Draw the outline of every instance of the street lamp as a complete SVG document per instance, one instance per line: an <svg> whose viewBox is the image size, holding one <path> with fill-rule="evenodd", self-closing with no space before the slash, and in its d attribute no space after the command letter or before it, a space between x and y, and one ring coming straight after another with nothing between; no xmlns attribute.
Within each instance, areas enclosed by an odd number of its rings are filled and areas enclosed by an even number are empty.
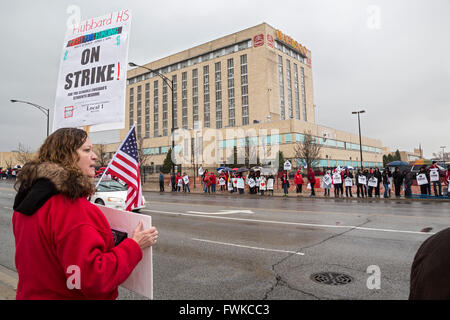
<svg viewBox="0 0 450 320"><path fill-rule="evenodd" d="M13 103L19 102L22 103L28 104L38 109L46 115L47 119L47 138L49 134L49 109L33 103L25 101L11 99L10 101Z"/></svg>
<svg viewBox="0 0 450 320"><path fill-rule="evenodd" d="M360 145L360 153L361 169L363 168L363 164L362 149L361 134L360 117L360 113L365 113L365 110L361 110L359 111L355 111L351 113L353 114L357 114L358 116L359 135Z"/></svg>
<svg viewBox="0 0 450 320"><path fill-rule="evenodd" d="M162 78L163 80L170 89L171 90L172 100L171 106L172 114L171 136L172 142L172 154L173 156L174 148L174 130L175 132L174 123L174 98L173 81L168 78L160 73L154 70L144 66L135 64L136 63L130 62L129 61L129 66L132 67L140 67L146 69ZM175 165L173 161L172 162L172 170L175 174Z"/></svg>
<svg viewBox="0 0 450 320"><path fill-rule="evenodd" d="M444 165L445 163L445 151L444 153L446 146L442 146L439 148L443 149L442 155L443 159L442 157L443 160Z"/></svg>

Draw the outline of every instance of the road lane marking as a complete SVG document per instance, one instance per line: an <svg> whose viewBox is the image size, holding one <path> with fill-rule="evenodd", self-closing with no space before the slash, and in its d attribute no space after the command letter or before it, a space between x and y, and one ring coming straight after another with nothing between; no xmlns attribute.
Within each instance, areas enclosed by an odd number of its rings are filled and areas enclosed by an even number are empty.
<svg viewBox="0 0 450 320"><path fill-rule="evenodd" d="M218 215L231 214L238 213L253 214L254 212L250 210L220 210L220 212L212 212L214 213L207 212L191 211L187 211L187 213L198 214L202 214L207 215L209 214L214 215Z"/></svg>
<svg viewBox="0 0 450 320"><path fill-rule="evenodd" d="M430 232L412 231L402 230L374 228L360 227L356 226L336 225L316 224L306 223L292 222L278 221L266 220L250 219L227 217L219 216L203 215L193 214L178 212L172 212L153 210L142 209L142 211L158 213L183 216L201 217L205 217L215 219L229 220L236 221L251 222L255 222L271 224L277 224L288 225L301 226L321 228L333 228L348 229L368 231L375 231L384 232L401 233L414 234L429 235L433 235L436 233Z"/></svg>
<svg viewBox="0 0 450 320"><path fill-rule="evenodd" d="M213 241L209 240L192 238L192 240L210 243L224 245L237 247L244 248L273 252L288 253L300 255L305 255L305 254L300 252L283 250L273 249L264 248L248 246L241 245L229 243Z"/></svg>

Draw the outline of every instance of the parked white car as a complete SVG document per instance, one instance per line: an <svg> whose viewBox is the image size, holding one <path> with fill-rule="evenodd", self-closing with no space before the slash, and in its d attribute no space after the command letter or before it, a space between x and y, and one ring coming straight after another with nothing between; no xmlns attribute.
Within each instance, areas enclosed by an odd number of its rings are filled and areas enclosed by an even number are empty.
<svg viewBox="0 0 450 320"><path fill-rule="evenodd" d="M102 179L99 185L95 194L90 197L90 202L102 205L108 207L121 210L125 210L126 206L127 190L127 186L115 180L106 179ZM143 195L143 206L133 209L134 212L139 212L141 208L145 208L145 199ZM97 180L95 184L99 181Z"/></svg>

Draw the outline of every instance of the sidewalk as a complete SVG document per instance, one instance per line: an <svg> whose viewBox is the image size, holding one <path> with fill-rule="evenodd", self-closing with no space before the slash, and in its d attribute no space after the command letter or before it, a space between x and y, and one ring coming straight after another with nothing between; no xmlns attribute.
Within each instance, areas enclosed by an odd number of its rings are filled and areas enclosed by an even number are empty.
<svg viewBox="0 0 450 320"><path fill-rule="evenodd" d="M320 188L315 188L315 198L324 199L331 199L373 201L379 201L383 200L392 201L400 200L421 201L435 201L450 202L450 196L442 197L429 196L417 194L413 194L411 198L406 198L402 195L400 198L396 198L394 194L389 198L383 198L383 194L382 192L380 198L373 197L369 198L358 198L355 192L352 191L353 197L345 197L345 191L343 197L335 198L334 195L334 189L331 189L330 193L330 197L324 197L324 189ZM222 196L225 195L229 196L230 195L238 197L262 198L267 197L272 197L272 194L265 191L263 197L259 194L250 194L248 188L245 189L244 194L235 193L231 193L228 191L220 191L220 187L216 188L216 192L213 194ZM295 188L290 187L287 199L288 198L310 198L311 190L304 187L301 193L297 194ZM155 183L148 183L143 185L143 192L149 192L160 193L159 184ZM197 194L204 194L205 196L209 196L209 194L205 194L202 190L201 185L197 184L196 188L190 185L190 193ZM273 196L278 197L283 197L284 193L282 189L279 188L274 190ZM166 184L164 187L164 193L172 193L171 187ZM181 188L181 192L172 192L181 194L184 193Z"/></svg>
<svg viewBox="0 0 450 320"><path fill-rule="evenodd" d="M16 272L4 267L0 264L0 300L15 300L16 298L16 293L18 278L18 276Z"/></svg>

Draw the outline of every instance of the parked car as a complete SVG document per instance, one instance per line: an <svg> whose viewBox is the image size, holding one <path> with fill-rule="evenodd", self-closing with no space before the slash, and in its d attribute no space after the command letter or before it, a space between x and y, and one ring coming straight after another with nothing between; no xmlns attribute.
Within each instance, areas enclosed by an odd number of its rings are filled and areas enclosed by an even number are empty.
<svg viewBox="0 0 450 320"><path fill-rule="evenodd" d="M127 185L115 180L107 179L103 179L98 186L95 194L90 197L90 202L98 204L112 208L121 210L125 210L126 206L127 190ZM143 206L133 209L134 212L139 212L143 208L145 208L145 199L143 195ZM94 183L97 184L98 180Z"/></svg>
<svg viewBox="0 0 450 320"><path fill-rule="evenodd" d="M415 174L417 174L420 170L420 168L425 167L427 169L429 169L430 165L413 165L411 168L411 172ZM439 168L440 177L445 176L445 171L447 170L443 167L439 165L436 166Z"/></svg>

